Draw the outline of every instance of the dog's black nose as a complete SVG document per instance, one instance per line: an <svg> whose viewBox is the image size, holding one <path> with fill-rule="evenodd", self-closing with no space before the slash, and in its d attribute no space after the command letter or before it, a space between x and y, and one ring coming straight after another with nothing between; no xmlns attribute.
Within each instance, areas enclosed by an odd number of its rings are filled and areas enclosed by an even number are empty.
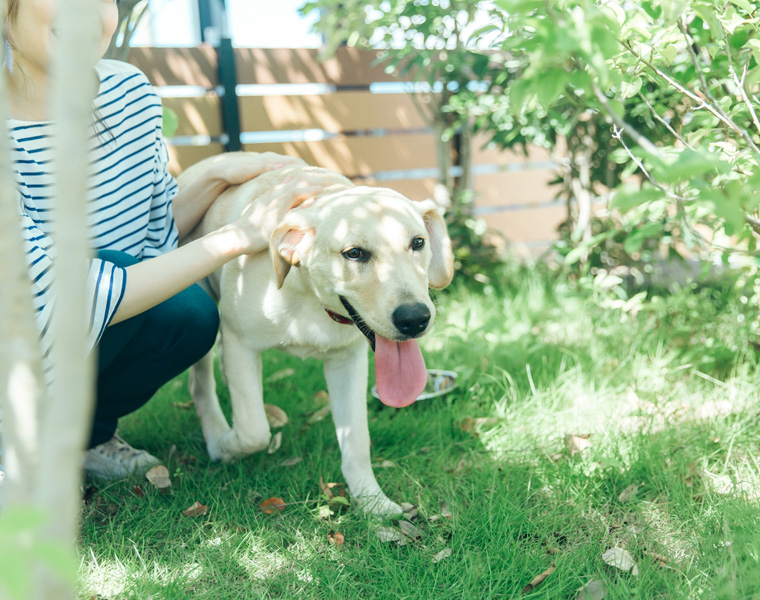
<svg viewBox="0 0 760 600"><path fill-rule="evenodd" d="M407 336L414 337L422 333L427 327L430 321L431 315L430 311L426 305L422 303L402 305L395 309L392 315L392 319L395 326L403 335Z"/></svg>

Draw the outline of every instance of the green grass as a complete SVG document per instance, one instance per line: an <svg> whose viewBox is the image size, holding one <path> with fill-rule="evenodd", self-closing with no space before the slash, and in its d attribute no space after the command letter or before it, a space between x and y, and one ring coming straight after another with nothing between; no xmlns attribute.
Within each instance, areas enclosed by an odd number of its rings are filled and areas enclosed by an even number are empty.
<svg viewBox="0 0 760 600"><path fill-rule="evenodd" d="M438 297L439 316L433 332L421 343L429 367L457 370L461 387L446 397L394 411L369 398L374 462L391 461L397 466L376 469L378 480L391 499L418 504L423 539L401 547L378 539L377 524L351 509L324 521L316 513L324 503L318 480L341 482L340 459L331 419L308 425L308 416L321 406L313 395L324 387L320 364L274 353L265 358L266 374L293 367L295 375L265 383L265 398L288 412L281 450L224 466L208 461L195 412L174 405L189 401L185 375L166 386L144 409L122 421L122 436L162 458L172 474L173 491L163 496L139 479L97 484L85 509L81 545L82 598L134 599L357 598L575 598L577 589L593 579L604 583L607 598L760 598L760 499L758 361L751 343L753 308L729 290L684 291L663 298L633 316L600 308L589 296L534 273L514 270L504 285L476 291L459 285ZM637 577L606 565L600 555L611 546L626 548L638 565ZM590 447L571 458L565 443L565 434L589 434ZM281 514L267 515L257 505L270 496L290 503ZM556 570L535 591L522 595L523 587L554 563ZM196 501L209 506L209 514L191 519L181 512ZM640 487L632 500L620 503L620 493L634 483ZM345 544L335 547L327 537L335 530L344 534ZM444 501L454 519L433 519ZM294 466L280 467L281 460L299 455L304 459ZM453 553L436 564L430 559L447 547ZM470 418L490 418L472 429ZM134 494L136 484L145 491L144 498Z"/></svg>

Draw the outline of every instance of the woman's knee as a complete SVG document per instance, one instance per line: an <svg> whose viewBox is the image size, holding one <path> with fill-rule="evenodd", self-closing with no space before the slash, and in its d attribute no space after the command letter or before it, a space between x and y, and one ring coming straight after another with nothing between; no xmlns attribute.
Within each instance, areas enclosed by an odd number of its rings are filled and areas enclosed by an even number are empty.
<svg viewBox="0 0 760 600"><path fill-rule="evenodd" d="M219 327L219 316L217 308L214 302L200 286L196 284L151 310L152 321L160 321L162 326L170 329L174 329L175 335L168 337L174 339L175 344L180 347L183 354L187 354L193 362L199 359L213 347Z"/></svg>

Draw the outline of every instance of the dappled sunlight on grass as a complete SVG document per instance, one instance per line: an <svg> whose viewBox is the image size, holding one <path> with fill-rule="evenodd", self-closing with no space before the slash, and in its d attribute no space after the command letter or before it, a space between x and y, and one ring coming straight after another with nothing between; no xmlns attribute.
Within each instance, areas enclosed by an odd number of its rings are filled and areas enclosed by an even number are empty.
<svg viewBox="0 0 760 600"><path fill-rule="evenodd" d="M537 598L574 598L577 589L592 579L604 582L610 598L751 598L760 593L760 461L760 376L746 330L731 329L742 307L709 305L710 297L687 292L633 318L602 309L579 291L527 272L501 289L456 287L435 297L439 312L433 331L420 341L429 367L457 371L459 387L449 394L396 411L369 398L368 409L376 478L391 499L417 504L422 538L402 546L379 540L376 524L352 509L319 519L320 480L342 482L339 453L331 420L308 421L321 405L313 396L325 387L320 363L276 354L265 355L265 395L289 415L280 450L273 455L261 454L228 465L209 462L195 412L176 406L189 400L183 378L166 387L155 401L122 423L124 436L165 459L174 483L171 494L134 496L135 480L100 485L85 512L82 547L85 599L96 593L110 600L280 598L471 598L520 597L524 586L553 563L557 568L532 595ZM602 562L601 553L614 546L627 550L639 568L638 577L620 572ZM281 514L267 515L258 507L262 499L277 496L288 504ZM209 514L190 520L181 513L196 500L209 505ZM296 466L282 467L282 459L303 457ZM346 537L339 547L329 540L334 531ZM279 371L293 373L270 381L266 376ZM226 389L220 389L224 410L229 411ZM432 562L442 550L447 558Z"/></svg>

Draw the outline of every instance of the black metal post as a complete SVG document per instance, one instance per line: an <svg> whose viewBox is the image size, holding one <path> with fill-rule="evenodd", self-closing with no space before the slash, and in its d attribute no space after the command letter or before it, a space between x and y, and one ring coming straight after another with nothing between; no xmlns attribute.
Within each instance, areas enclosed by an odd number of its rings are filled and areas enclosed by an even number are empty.
<svg viewBox="0 0 760 600"><path fill-rule="evenodd" d="M219 82L222 89L221 104L223 128L228 137L225 144L225 150L229 152L243 150L240 138L241 130L238 99L236 92L237 78L235 56L231 38L224 37L219 40L217 48Z"/></svg>
<svg viewBox="0 0 760 600"><path fill-rule="evenodd" d="M199 20L201 40L214 46L217 56L217 70L220 89L222 126L227 138L224 144L226 151L238 151L242 149L240 138L241 129L238 100L236 92L237 78L235 56L231 39L227 36L226 9L225 0L198 0Z"/></svg>

